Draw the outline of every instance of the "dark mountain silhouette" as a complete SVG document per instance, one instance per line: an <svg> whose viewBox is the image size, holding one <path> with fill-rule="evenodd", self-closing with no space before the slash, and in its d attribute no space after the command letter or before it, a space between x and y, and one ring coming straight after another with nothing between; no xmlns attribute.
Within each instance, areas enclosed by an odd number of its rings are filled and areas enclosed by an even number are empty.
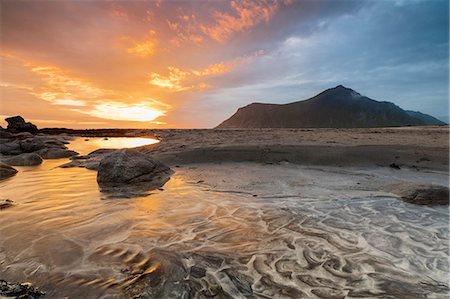
<svg viewBox="0 0 450 299"><path fill-rule="evenodd" d="M307 100L284 104L274 104L254 103L238 109L236 113L220 124L217 128L302 128L307 127L340 128L377 127L395 126L418 125L445 124L444 123L428 115L416 112L408 112L389 102L380 102L361 95L353 90L340 85L334 88L329 89Z"/></svg>
<svg viewBox="0 0 450 299"><path fill-rule="evenodd" d="M427 125L442 125L446 124L446 123L436 118L426 114L416 111L405 110L405 112L409 115L413 117L421 120Z"/></svg>

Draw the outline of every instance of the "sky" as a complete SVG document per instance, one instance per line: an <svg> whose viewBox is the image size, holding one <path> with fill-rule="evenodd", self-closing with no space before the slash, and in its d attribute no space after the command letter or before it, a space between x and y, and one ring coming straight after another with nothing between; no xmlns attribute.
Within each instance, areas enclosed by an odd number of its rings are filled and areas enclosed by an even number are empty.
<svg viewBox="0 0 450 299"><path fill-rule="evenodd" d="M240 107L253 102L286 103L309 98L324 90L341 84L373 99L392 102L405 109L419 111L441 118L449 115L449 2L445 0L383 0L365 1L339 0L297 1L293 0L193 1L167 1L1 0L0 49L0 118L19 114L41 127L94 128L211 128L228 118Z"/></svg>

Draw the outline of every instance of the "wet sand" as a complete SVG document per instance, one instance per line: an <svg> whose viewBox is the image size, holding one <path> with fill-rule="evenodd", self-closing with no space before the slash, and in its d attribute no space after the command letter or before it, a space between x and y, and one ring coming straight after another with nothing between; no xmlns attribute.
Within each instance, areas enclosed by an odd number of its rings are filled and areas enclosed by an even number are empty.
<svg viewBox="0 0 450 299"><path fill-rule="evenodd" d="M160 143L144 146L139 149L170 164L176 172L162 190L154 190L149 196L130 198L110 198L99 192L94 172L83 168L57 168L65 160L49 161L35 168L20 167L17 176L0 183L3 195L14 200L16 205L0 211L0 276L10 281L30 281L44 290L49 298L71 297L140 298L358 298L449 298L449 211L447 206L427 207L403 202L385 187L393 183L414 182L448 186L448 128L398 128L394 129L332 130L168 130L151 132L162 139ZM399 163L401 170L388 167L393 162Z"/></svg>
<svg viewBox="0 0 450 299"><path fill-rule="evenodd" d="M265 163L275 163L285 161L305 165L352 166L388 166L392 163L421 169L435 169L448 171L449 159L448 151L449 147L449 129L447 125L443 127L410 127L388 128L358 129L264 129L230 130L155 130L148 133L161 139L160 143L154 145L142 147L141 150L154 156L170 164L208 162L242 162L247 161Z"/></svg>

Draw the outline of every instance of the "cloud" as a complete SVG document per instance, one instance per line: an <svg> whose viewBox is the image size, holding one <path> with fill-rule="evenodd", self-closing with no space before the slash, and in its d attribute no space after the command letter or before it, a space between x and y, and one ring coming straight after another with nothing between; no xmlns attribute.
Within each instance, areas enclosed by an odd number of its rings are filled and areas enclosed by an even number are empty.
<svg viewBox="0 0 450 299"><path fill-rule="evenodd" d="M200 43L205 43L205 37L221 43L226 41L236 34L245 32L262 23L268 23L280 7L291 5L293 1L265 0L243 0L241 1L230 1L228 7L222 7L219 9L214 9L208 14L199 16L195 13L178 15L175 20L167 20L167 24L170 30L175 33L175 37L171 41L172 44L179 47L185 42Z"/></svg>
<svg viewBox="0 0 450 299"><path fill-rule="evenodd" d="M206 77L223 74L229 72L234 66L230 63L218 63L207 66L206 68L198 70L183 70L179 68L172 66L167 67L168 73L167 75L162 75L158 73L151 73L149 83L162 88L167 88L176 91L182 91L192 89L206 89L210 87L209 85L204 82L196 83L185 85L184 82L187 81L191 81L199 78Z"/></svg>
<svg viewBox="0 0 450 299"><path fill-rule="evenodd" d="M70 106L76 106L81 107L86 106L86 103L82 101L78 100L68 99L56 99L51 103L55 105Z"/></svg>
<svg viewBox="0 0 450 299"><path fill-rule="evenodd" d="M376 99L391 100L403 107L435 114L448 108L448 1L395 0L389 1L326 0L320 1L249 1L114 1L3 1L0 21L2 50L21 59L2 56L1 83L2 109L11 113L23 113L41 120L47 119L65 121L70 118L74 123L104 121L105 109L118 109L124 105L144 104L151 99L163 99L170 107L151 104L149 108L165 112L154 121L165 122L167 127L212 126L238 107L254 100L280 102L305 98L333 85L344 84ZM108 119L110 126L147 126L150 124ZM95 106L114 102L110 108Z"/></svg>
<svg viewBox="0 0 450 299"><path fill-rule="evenodd" d="M153 30L149 30L146 39L139 42L136 42L133 38L129 37L122 37L121 40L126 43L132 45L126 47L126 51L130 54L132 54L139 57L147 57L155 54L156 50L156 47L158 42L155 36L156 36L156 32Z"/></svg>
<svg viewBox="0 0 450 299"><path fill-rule="evenodd" d="M141 43L136 43L133 47L127 48L127 52L131 54L142 57L146 57L151 55L155 53L155 43L156 42L147 40Z"/></svg>
<svg viewBox="0 0 450 299"><path fill-rule="evenodd" d="M239 65L250 63L254 61L254 59L265 54L265 51L259 50L250 55L245 55L226 62L213 63L202 69L197 69L183 70L173 66L168 66L168 75L163 75L159 73L151 73L149 83L162 88L167 88L176 91L183 91L193 89L203 90L211 88L211 85L204 82L196 82L199 80L204 80L205 78L209 78L226 74L230 72Z"/></svg>
<svg viewBox="0 0 450 299"><path fill-rule="evenodd" d="M243 1L231 1L230 5L231 7L232 13L225 13L221 11L216 11L212 14L215 20L215 24L207 26L208 25L201 25L201 30L211 38L217 41L222 42L230 38L235 32L242 32L253 27L262 22L268 22L272 17L279 7L280 2L276 1L253 1L245 0Z"/></svg>

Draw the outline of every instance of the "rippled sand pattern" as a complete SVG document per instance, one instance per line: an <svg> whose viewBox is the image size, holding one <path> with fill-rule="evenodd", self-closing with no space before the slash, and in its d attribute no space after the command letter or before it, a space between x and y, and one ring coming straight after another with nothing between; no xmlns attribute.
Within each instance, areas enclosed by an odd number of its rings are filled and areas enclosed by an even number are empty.
<svg viewBox="0 0 450 299"><path fill-rule="evenodd" d="M186 168L179 169L162 191L156 191L148 197L120 199L107 199L99 192L95 179L96 173L85 169L67 169L55 168L62 161L49 161L38 167L19 167L18 176L0 183L2 197L14 200L18 205L0 211L0 277L12 281L29 280L46 291L49 297L90 298L94 297L119 298L141 295L154 298L177 296L205 298L249 298L448 298L449 252L448 209L415 206L387 196L376 196L369 192L360 192L358 197L339 199L339 189L332 198L279 195L260 192L256 198L252 193L216 188L191 179L191 174L199 170Z"/></svg>

